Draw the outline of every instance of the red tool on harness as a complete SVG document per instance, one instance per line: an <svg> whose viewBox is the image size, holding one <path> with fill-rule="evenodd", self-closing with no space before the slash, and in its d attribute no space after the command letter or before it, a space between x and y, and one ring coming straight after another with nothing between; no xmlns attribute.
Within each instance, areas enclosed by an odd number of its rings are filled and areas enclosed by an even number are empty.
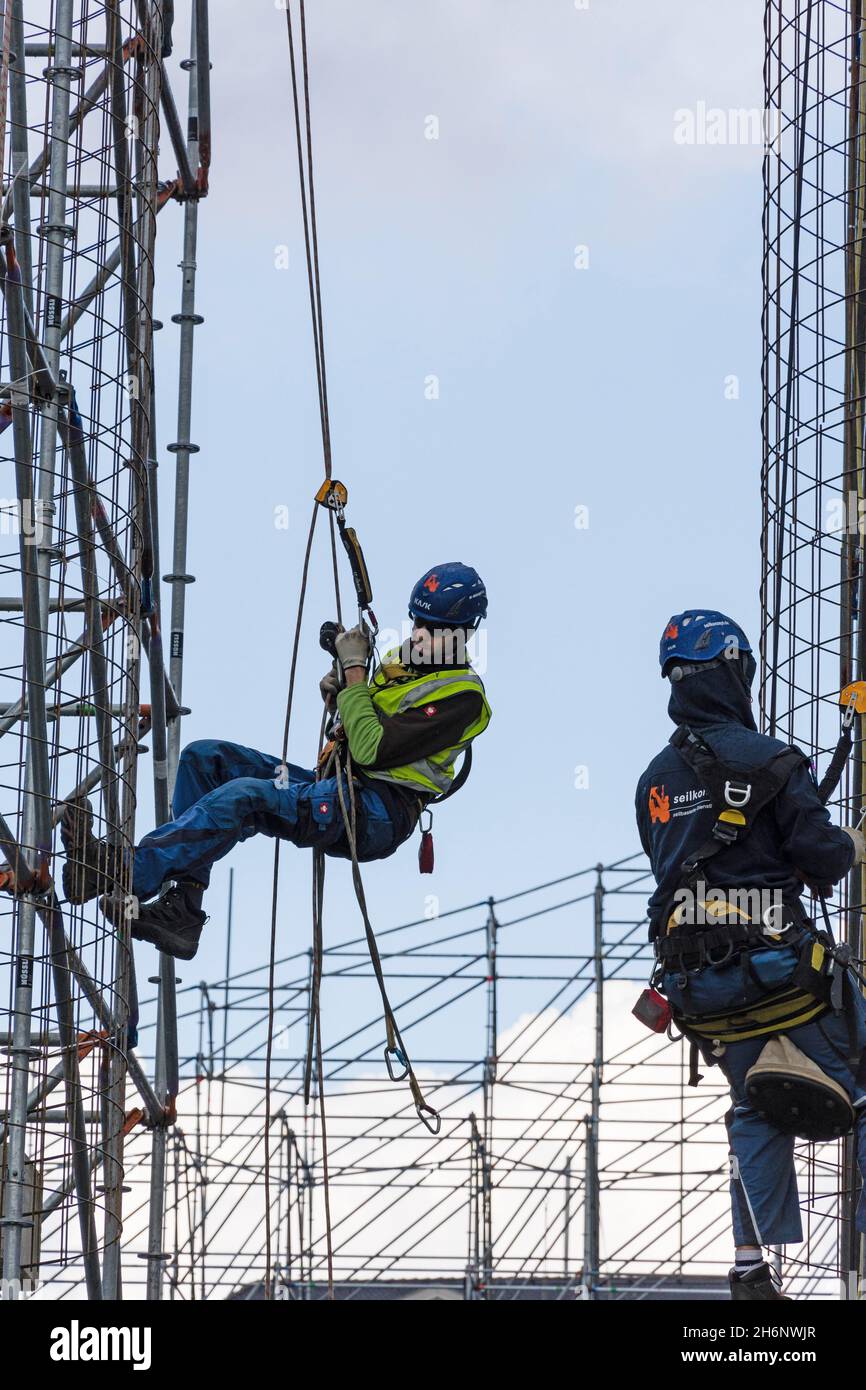
<svg viewBox="0 0 866 1390"><path fill-rule="evenodd" d="M632 1014L642 1023L652 1031L658 1033L664 1032L671 1021L672 1014L670 1004L666 998L653 988L647 988L641 994L636 1004L632 1010Z"/></svg>
<svg viewBox="0 0 866 1390"><path fill-rule="evenodd" d="M429 818L427 826L421 825L421 841L418 854L419 872L423 874L431 874L434 869L434 844L432 834L432 812L426 812Z"/></svg>

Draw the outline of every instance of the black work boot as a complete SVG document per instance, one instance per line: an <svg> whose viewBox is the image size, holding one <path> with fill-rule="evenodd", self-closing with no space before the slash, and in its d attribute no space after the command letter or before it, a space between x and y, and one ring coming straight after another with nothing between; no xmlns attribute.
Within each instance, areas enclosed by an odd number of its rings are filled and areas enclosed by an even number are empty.
<svg viewBox="0 0 866 1390"><path fill-rule="evenodd" d="M70 903L83 904L113 885L122 864L120 847L95 838L93 834L93 813L91 802L85 797L67 802L60 823L60 835L66 854L66 860L62 869L62 884L64 896Z"/></svg>
<svg viewBox="0 0 866 1390"><path fill-rule="evenodd" d="M137 904L134 898L108 894L99 902L107 918L117 927L129 922L133 939L149 942L165 954L181 960L191 960L196 954L202 928L208 917L201 907L204 886L191 880L181 880L160 897L148 904Z"/></svg>
<svg viewBox="0 0 866 1390"><path fill-rule="evenodd" d="M774 1281L770 1267L766 1262L762 1262L742 1274L738 1274L733 1268L730 1272L729 1277L732 1301L793 1301L782 1293Z"/></svg>

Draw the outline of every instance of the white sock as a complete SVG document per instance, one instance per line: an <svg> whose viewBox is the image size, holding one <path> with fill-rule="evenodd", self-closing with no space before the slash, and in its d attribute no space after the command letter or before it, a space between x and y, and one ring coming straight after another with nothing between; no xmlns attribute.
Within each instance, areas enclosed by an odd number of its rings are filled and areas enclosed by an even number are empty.
<svg viewBox="0 0 866 1390"><path fill-rule="evenodd" d="M735 1272L739 1275L746 1274L764 1262L761 1248L749 1247L742 1247L735 1252Z"/></svg>

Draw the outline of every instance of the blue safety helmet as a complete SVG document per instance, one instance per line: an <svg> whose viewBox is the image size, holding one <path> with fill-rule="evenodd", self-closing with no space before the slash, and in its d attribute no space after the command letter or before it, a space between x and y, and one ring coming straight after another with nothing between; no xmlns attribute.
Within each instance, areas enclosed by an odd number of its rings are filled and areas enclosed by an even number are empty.
<svg viewBox="0 0 866 1390"><path fill-rule="evenodd" d="M662 676L666 677L679 667L680 678L697 669L706 669L705 663L717 663L723 659L739 659L743 654L751 658L752 648L744 632L731 618L717 611L705 609L701 610L688 610L671 617L661 637L659 655ZM754 664L750 659L743 668L750 677L754 670Z"/></svg>
<svg viewBox="0 0 866 1390"><path fill-rule="evenodd" d="M426 572L416 584L410 597L409 613L413 618L442 626L475 628L487 613L487 593L484 583L475 569L460 562L449 562L433 568Z"/></svg>

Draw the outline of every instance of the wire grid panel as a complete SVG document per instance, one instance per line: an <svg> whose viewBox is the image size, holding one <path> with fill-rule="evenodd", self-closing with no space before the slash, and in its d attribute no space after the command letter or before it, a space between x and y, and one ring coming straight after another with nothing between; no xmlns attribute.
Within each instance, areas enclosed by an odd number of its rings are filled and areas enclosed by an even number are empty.
<svg viewBox="0 0 866 1390"><path fill-rule="evenodd" d="M587 1119L591 1109L599 999L592 941L593 871L574 875L574 893L531 897L509 914L507 903L494 905L500 923L494 971L490 967L487 909L478 906L388 933L388 967L396 1009L424 1091L444 1117L438 1139L421 1125L406 1091L385 1076L381 1018L371 1011L376 989L357 938L326 951L323 1022L328 1154L335 1279L346 1291L367 1296L393 1282L420 1290L444 1280L476 1297L503 1298L542 1287L549 1297L578 1298L585 1291ZM630 1014L649 967L641 900L648 889L645 869L608 877L601 994L604 1036L598 1153L600 1258L593 1296L637 1297L686 1279L717 1297L730 1257L726 1143L722 1118L728 1102L719 1072L711 1072L697 1091L689 1090L683 1045L647 1034ZM264 1168L266 967L180 992L183 1085L167 1168L166 1296L186 1300L261 1295L267 1248ZM307 952L278 961L269 1179L271 1271L274 1287L295 1300L321 1297L326 1286L322 1135L315 1086L310 1107L303 1105L302 1086L309 978ZM129 1142L123 1266L128 1297L143 1293L150 1159L145 1135ZM80 1289L80 1272L67 1267L44 1291L54 1297ZM143 1045L152 1038L152 1001L143 1001ZM500 1022L490 1035L491 1005Z"/></svg>
<svg viewBox="0 0 866 1390"><path fill-rule="evenodd" d="M25 1190L23 1275L38 1261L41 1281L87 1253L89 1294L98 1294L98 1254L119 1240L122 1137L127 1111L123 1078L128 1026L134 1031L136 1010L128 952L96 906L59 905L62 853L57 826L65 799L88 792L94 811L94 832L113 842L121 880L133 833L137 749L149 717L139 695L141 579L146 562L153 258L156 214L167 192L157 185L155 160L160 68L159 35L152 5L54 2L13 7L4 173L4 313L0 346L0 459L5 477L0 552L3 575L0 681L3 849L20 888L37 872L37 894L0 896L0 1024L4 1045L0 1082L3 1097L4 1169L11 1171L23 1131L15 1113L15 1084L26 1084L28 1117L23 1135L29 1185ZM10 1172L4 1185L4 1245L10 1240ZM29 1021L21 980L30 973Z"/></svg>
<svg viewBox="0 0 866 1390"><path fill-rule="evenodd" d="M857 624L857 479L851 462L861 450L854 436L862 431L862 409L851 393L850 258L851 177L852 63L855 54L847 5L777 0L767 6L768 45L765 69L769 140L765 158L764 257L764 399L762 708L768 729L820 756L833 747L839 734L839 684L852 678L852 628Z"/></svg>
<svg viewBox="0 0 866 1390"><path fill-rule="evenodd" d="M862 618L864 598L863 535L866 476L864 469L864 399L866 395L866 299L863 280L866 197L866 90L863 67L863 8L859 0L844 4L821 0L771 0L766 9L767 41L765 79L769 143L766 151L764 225L763 608L761 702L764 729L810 753L819 776L840 734L840 691L865 673L866 633ZM803 1257L822 1269L862 1270L863 1253L851 1224L859 1181L851 1144L838 1153L834 1145L806 1154L809 1238ZM855 870L827 910L836 934L862 956L863 877ZM856 726L854 752L832 804L843 823L857 824L864 800L863 738ZM825 911L817 901L813 910L820 919Z"/></svg>

